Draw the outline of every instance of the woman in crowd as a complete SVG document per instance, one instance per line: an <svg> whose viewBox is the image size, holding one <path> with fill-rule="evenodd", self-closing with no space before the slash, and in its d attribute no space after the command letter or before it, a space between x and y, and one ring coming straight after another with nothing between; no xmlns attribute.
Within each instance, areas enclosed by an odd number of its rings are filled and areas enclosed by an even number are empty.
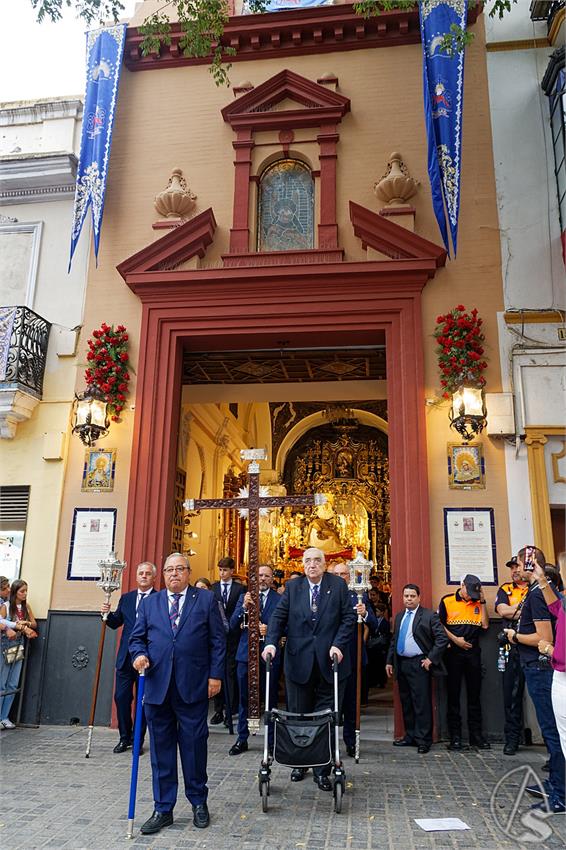
<svg viewBox="0 0 566 850"><path fill-rule="evenodd" d="M23 663L24 647L24 637L32 638L37 636L37 624L31 608L27 601L28 585L24 580L16 580L11 584L9 602L0 606L0 618L7 618L17 624L30 623L14 633L16 637L10 638L7 630L0 632L0 646L2 653L2 664L0 676L0 693L4 694L0 699L0 729L13 729L16 725L8 718L17 691Z"/></svg>
<svg viewBox="0 0 566 850"><path fill-rule="evenodd" d="M539 652L543 655L550 657L553 669L552 690L552 703L562 750L566 758L566 598L558 592L554 590L548 581L549 576L547 571L536 564L534 569L534 573L550 612L557 618L555 626L555 640L554 645L544 640L539 641ZM566 551L558 556L558 577L552 577L558 587L563 586L560 575L566 568Z"/></svg>

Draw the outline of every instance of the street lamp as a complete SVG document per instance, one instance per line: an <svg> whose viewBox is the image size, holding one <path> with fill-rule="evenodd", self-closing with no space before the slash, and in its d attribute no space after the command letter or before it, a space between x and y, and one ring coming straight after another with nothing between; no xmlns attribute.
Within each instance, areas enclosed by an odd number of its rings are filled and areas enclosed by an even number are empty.
<svg viewBox="0 0 566 850"><path fill-rule="evenodd" d="M89 387L82 393L75 396L73 415L72 433L77 434L85 446L93 446L98 438L108 435L109 425L107 413L107 403L103 394L97 387Z"/></svg>
<svg viewBox="0 0 566 850"><path fill-rule="evenodd" d="M481 433L487 422L487 412L482 388L466 386L461 386L452 394L452 405L449 415L451 427L455 429L465 442L469 442Z"/></svg>

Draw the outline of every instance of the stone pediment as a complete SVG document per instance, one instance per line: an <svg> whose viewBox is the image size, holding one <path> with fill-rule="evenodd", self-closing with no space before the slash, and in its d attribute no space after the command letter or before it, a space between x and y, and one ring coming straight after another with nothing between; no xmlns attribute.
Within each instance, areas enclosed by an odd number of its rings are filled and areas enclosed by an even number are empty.
<svg viewBox="0 0 566 850"><path fill-rule="evenodd" d="M126 275L155 271L176 269L194 257L204 258L208 246L212 243L217 224L211 207L203 212L181 225L175 227L165 235L150 244L118 265L117 270L126 281Z"/></svg>
<svg viewBox="0 0 566 850"><path fill-rule="evenodd" d="M337 124L350 109L350 99L289 70L285 69L276 75L235 100L222 110L223 119L235 129L275 129L279 127L288 127L290 117L293 127L319 126L323 123Z"/></svg>
<svg viewBox="0 0 566 850"><path fill-rule="evenodd" d="M432 260L437 268L444 266L447 255L444 248L368 209L350 200L350 218L355 235L361 240L364 250L370 248L392 259L399 260L404 259L413 260Z"/></svg>

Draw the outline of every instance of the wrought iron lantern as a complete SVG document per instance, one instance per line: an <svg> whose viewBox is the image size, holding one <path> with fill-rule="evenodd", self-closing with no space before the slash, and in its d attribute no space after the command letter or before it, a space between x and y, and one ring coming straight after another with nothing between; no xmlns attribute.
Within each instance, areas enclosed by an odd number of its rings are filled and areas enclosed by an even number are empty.
<svg viewBox="0 0 566 850"><path fill-rule="evenodd" d="M105 601L110 604L111 595L113 591L120 589L122 574L126 566L126 562L118 560L116 552L111 551L106 559L102 559L97 563L100 571L100 578L97 582L97 586L101 588L106 596ZM107 620L107 614L104 614L102 620Z"/></svg>
<svg viewBox="0 0 566 850"><path fill-rule="evenodd" d="M452 406L449 414L451 427L455 429L465 442L469 442L481 433L487 422L487 413L483 391L480 387L460 386L452 395Z"/></svg>
<svg viewBox="0 0 566 850"><path fill-rule="evenodd" d="M107 412L107 403L103 394L98 388L92 387L87 389L82 393L75 396L73 415L72 433L77 434L85 446L93 446L98 439L107 435L109 430L109 422Z"/></svg>
<svg viewBox="0 0 566 850"><path fill-rule="evenodd" d="M363 601L363 594L371 589L370 574L373 567L373 562L365 559L362 552L358 551L355 558L347 563L348 568L350 572L350 580L348 584L349 590L354 591L358 597L358 603Z"/></svg>

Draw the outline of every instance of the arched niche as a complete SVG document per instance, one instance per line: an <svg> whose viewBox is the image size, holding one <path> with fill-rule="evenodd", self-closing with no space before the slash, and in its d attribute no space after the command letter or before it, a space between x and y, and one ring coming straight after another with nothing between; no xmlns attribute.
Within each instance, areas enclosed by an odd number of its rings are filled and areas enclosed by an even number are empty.
<svg viewBox="0 0 566 850"><path fill-rule="evenodd" d="M276 459L275 469L279 477L283 475L284 468L286 459L289 452L298 440L306 433L317 426L327 424L322 410L306 417L292 427L283 440L279 448ZM386 420L371 412L353 408L354 414L360 423L374 427L388 435L388 424Z"/></svg>

